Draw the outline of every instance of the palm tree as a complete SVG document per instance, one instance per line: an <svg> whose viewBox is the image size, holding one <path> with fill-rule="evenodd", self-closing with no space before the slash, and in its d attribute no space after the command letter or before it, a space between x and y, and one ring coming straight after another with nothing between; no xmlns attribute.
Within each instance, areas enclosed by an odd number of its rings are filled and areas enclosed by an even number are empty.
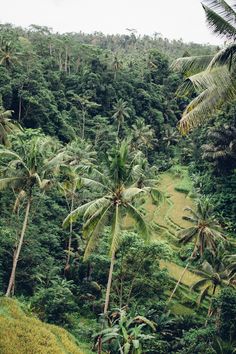
<svg viewBox="0 0 236 354"><path fill-rule="evenodd" d="M26 231L33 199L33 192L36 187L43 191L50 187L53 179L53 175L57 168L60 161L60 155L56 156L57 146L52 138L41 136L37 136L28 141L20 142L17 152L3 148L0 151L0 157L2 164L1 168L0 189L11 188L18 196L16 201L17 203L25 201L26 203L25 214L19 239L16 241L16 248L14 252L12 268L6 295L7 296L14 292L16 270Z"/></svg>
<svg viewBox="0 0 236 354"><path fill-rule="evenodd" d="M208 144L202 145L203 155L202 153L202 158L207 160L211 162L215 165L218 170L228 170L234 168L236 161L236 128L226 125L221 126L223 127L210 129L207 135L210 141Z"/></svg>
<svg viewBox="0 0 236 354"><path fill-rule="evenodd" d="M9 110L5 111L2 106L1 108L0 106L0 144L2 144L6 146L9 146L8 134L13 132L14 130L19 129L20 129L20 125L18 123L11 119L11 118L13 111Z"/></svg>
<svg viewBox="0 0 236 354"><path fill-rule="evenodd" d="M74 166L83 166L81 165L91 166L96 163L96 158L97 158L96 153L93 149L93 146L85 140L78 138L77 138L73 140L73 141L66 145L66 146L63 150L65 154L65 161L67 165Z"/></svg>
<svg viewBox="0 0 236 354"><path fill-rule="evenodd" d="M147 149L151 149L156 139L154 139L155 134L154 129L152 129L150 125L146 125L144 119L142 118L138 118L134 124L132 125L131 136L132 145L135 151L136 150L147 151Z"/></svg>
<svg viewBox="0 0 236 354"><path fill-rule="evenodd" d="M195 273L201 276L201 279L196 281L191 287L191 290L195 290L201 287L201 291L198 298L197 303L200 305L204 299L207 295L214 296L217 289L219 287L225 286L229 284L229 283L225 281L229 278L229 274L227 270L222 263L216 267L214 267L209 263L205 260L202 265L202 270L193 270ZM208 317L210 317L212 313L211 310L212 305L212 301L211 300L208 310Z"/></svg>
<svg viewBox="0 0 236 354"><path fill-rule="evenodd" d="M86 259L94 249L97 243L98 239L106 225L111 226L111 240L110 253L111 259L105 300L104 313L105 315L108 309L113 271L115 260L115 255L121 239L121 234L122 222L127 215L134 219L136 225L140 231L141 235L147 240L149 233L148 227L145 221L144 216L136 203L144 196L151 192L152 188L148 187L138 188L135 184L139 177L136 160L136 156L130 156L130 150L127 142L123 142L109 154L107 163L102 168L103 173L98 170L94 170L92 178L82 178L83 185L91 188L95 188L97 196L90 201L80 206L67 216L64 225L68 225L72 221L76 220L79 216L83 217L83 233L88 239L84 257Z"/></svg>
<svg viewBox="0 0 236 354"><path fill-rule="evenodd" d="M179 142L180 136L177 130L170 126L167 126L164 131L164 136L162 140L166 143L165 144L167 148L171 145L174 145Z"/></svg>
<svg viewBox="0 0 236 354"><path fill-rule="evenodd" d="M119 60L116 54L114 57L114 59L112 63L112 67L114 71L114 80L116 80L117 74L118 71L122 69L122 61Z"/></svg>
<svg viewBox="0 0 236 354"><path fill-rule="evenodd" d="M82 115L82 125L81 138L83 141L85 137L86 119L86 118L90 109L96 109L100 107L101 105L91 100L91 97L87 96L80 96L76 94L71 90L72 91L68 91L67 94L70 98L70 99L73 104L77 104L79 110L81 111Z"/></svg>
<svg viewBox="0 0 236 354"><path fill-rule="evenodd" d="M68 166L64 165L66 166L61 167L61 169L63 176L63 182L59 183L59 187L60 189L63 193L66 200L69 211L71 213L74 209L74 204L76 196L76 192L79 187L81 187L81 182L79 174L77 172L77 166ZM67 254L65 268L64 267L66 273L69 269L70 267L71 249L72 242L73 226L73 222L71 219L69 227L69 234L67 250Z"/></svg>
<svg viewBox="0 0 236 354"><path fill-rule="evenodd" d="M191 262L197 255L199 253L201 258L206 249L210 251L214 256L217 250L217 246L220 241L225 241L225 237L222 228L214 218L213 209L212 205L210 204L208 200L198 200L197 207L196 211L189 207L185 208L190 214L190 216L183 216L183 219L187 220L194 225L180 231L179 234L180 238L179 243L185 244L194 241L194 245L192 253L170 297L168 303L170 302L178 287L183 277Z"/></svg>
<svg viewBox="0 0 236 354"><path fill-rule="evenodd" d="M234 285L236 285L236 254L232 254L224 257L224 259L227 263L227 269L229 273L229 282L233 284Z"/></svg>
<svg viewBox="0 0 236 354"><path fill-rule="evenodd" d="M117 136L119 136L119 133L121 125L125 124L124 123L125 118L129 118L130 116L130 108L128 107L128 103L122 99L119 99L115 105L114 103L113 111L114 113L112 117L117 123Z"/></svg>
<svg viewBox="0 0 236 354"><path fill-rule="evenodd" d="M64 154L64 164L60 168L62 176L62 181L59 186L63 193L65 197L68 207L70 213L74 210L74 206L76 195L77 190L82 187L81 177L83 174L94 166L96 156L96 152L92 150L92 146L84 140L77 138L70 143L66 145L63 150ZM69 227L69 235L66 260L65 271L69 269L70 265L71 251L72 238L73 228L73 223L71 220Z"/></svg>
<svg viewBox="0 0 236 354"><path fill-rule="evenodd" d="M0 45L0 65L4 65L7 69L11 68L17 60L17 54L19 54L20 53L16 53L15 47L13 42L12 41L8 41L2 40L2 42Z"/></svg>
<svg viewBox="0 0 236 354"><path fill-rule="evenodd" d="M209 119L216 110L226 102L230 102L234 100L236 96L236 82L235 78L236 70L236 13L233 8L224 0L203 0L203 6L208 24L215 34L227 40L227 44L218 52L214 55L209 55L201 57L187 57L176 60L172 65L175 69L187 74L187 78L184 84L179 92L189 93L195 90L197 96L187 106L179 123L179 127L182 133L185 133Z"/></svg>

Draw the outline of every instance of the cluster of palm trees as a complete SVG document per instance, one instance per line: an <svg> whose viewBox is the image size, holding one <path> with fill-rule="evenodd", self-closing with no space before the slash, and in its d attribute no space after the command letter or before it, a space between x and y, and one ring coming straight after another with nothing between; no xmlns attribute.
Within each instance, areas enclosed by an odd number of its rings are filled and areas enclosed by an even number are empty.
<svg viewBox="0 0 236 354"><path fill-rule="evenodd" d="M214 209L208 199L204 199L197 201L196 210L189 207L185 209L190 214L182 217L192 223L192 225L185 229L179 231L179 242L182 244L192 243L192 252L182 273L168 301L168 304L173 297L178 287L181 282L186 271L196 259L201 261L200 269L191 267L191 271L201 276L201 279L196 281L191 287L192 290L201 290L197 301L199 305L207 295L213 297L218 287L231 286L235 286L236 280L236 276L235 255L229 255L228 251L230 243L230 240L226 238L225 232L217 221L214 215ZM208 316L212 316L212 301L210 301L208 312ZM206 253L209 255L207 261L206 257Z"/></svg>
<svg viewBox="0 0 236 354"><path fill-rule="evenodd" d="M57 186L65 197L68 207L69 214L64 222L64 226L69 228L69 233L67 255L65 271L69 269L70 265L73 224L76 219L81 217L83 221L83 234L88 240L84 255L85 259L93 250L106 225L111 227L111 245L110 250L111 260L104 311L105 314L108 309L113 269L115 260L115 254L119 246L124 220L127 215L135 220L135 224L144 238L148 238L149 232L141 207L141 199L148 194L157 201L160 195L156 187L155 173L149 166L145 157L141 151L135 151L128 141L119 142L110 152L99 169L96 165L96 154L88 143L80 139L75 140L63 147L59 142L38 132L27 130L26 132L19 131L12 140L15 149L11 150L2 144L0 151L1 168L0 189L11 189L16 197L15 205L25 205L25 214L20 235L16 241L11 274L6 293L7 297L14 293L16 270L30 217L30 213L35 197L35 191L39 190L44 194L51 186ZM8 133L15 127L9 119L6 113L2 133L4 137L3 141L6 142ZM78 203L77 193L80 188L86 189L87 193L86 202L81 201L79 206L75 210L75 202Z"/></svg>
<svg viewBox="0 0 236 354"><path fill-rule="evenodd" d="M145 178L145 165L143 162L143 157L141 153L131 151L130 144L126 141L122 141L109 155L102 172L98 169L94 168L88 177L81 177L82 185L94 191L91 195L92 199L81 205L69 214L64 223L65 226L70 224L80 217L83 219L83 230L84 236L88 238L87 246L86 247L84 257L87 258L95 248L105 226L111 226L110 251L111 261L108 279L104 310L105 315L108 309L111 287L112 277L115 260L115 255L121 240L125 217L130 216L134 221L141 235L146 239L149 237L149 229L140 206L141 200L145 195L149 195L157 200L162 198L156 186L157 180Z"/></svg>

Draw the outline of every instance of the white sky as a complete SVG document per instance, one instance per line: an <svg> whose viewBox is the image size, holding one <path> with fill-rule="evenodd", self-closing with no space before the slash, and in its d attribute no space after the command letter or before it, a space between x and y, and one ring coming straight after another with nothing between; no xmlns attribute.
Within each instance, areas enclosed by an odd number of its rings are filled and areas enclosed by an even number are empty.
<svg viewBox="0 0 236 354"><path fill-rule="evenodd" d="M136 28L139 34L151 34L157 32L170 39L177 39L182 38L185 42L193 41L199 43L206 43L219 44L224 42L211 34L205 22L204 10L202 8L200 0L0 0L0 23L11 23L15 25L20 25L24 27L34 24L51 27L54 31L63 32L75 32L82 31L88 33L96 31L100 31L104 33L127 33L126 28Z"/></svg>

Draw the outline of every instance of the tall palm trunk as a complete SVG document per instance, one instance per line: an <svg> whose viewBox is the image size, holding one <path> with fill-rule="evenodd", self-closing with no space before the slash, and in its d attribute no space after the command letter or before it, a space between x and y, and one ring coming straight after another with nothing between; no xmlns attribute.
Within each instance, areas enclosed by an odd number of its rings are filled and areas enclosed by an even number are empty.
<svg viewBox="0 0 236 354"><path fill-rule="evenodd" d="M175 287L172 292L167 302L167 304L169 304L173 297L176 291L184 276L187 270L194 255L196 251L196 243L195 241L194 249L189 259L188 258L188 262L185 267L181 275L180 276L180 277L175 286Z"/></svg>
<svg viewBox="0 0 236 354"><path fill-rule="evenodd" d="M111 258L109 273L107 285L105 301L104 310L104 315L106 315L108 310L110 295L112 279L113 270L115 261L115 250L113 250Z"/></svg>
<svg viewBox="0 0 236 354"><path fill-rule="evenodd" d="M82 115L82 140L84 140L85 134L85 111L83 108Z"/></svg>
<svg viewBox="0 0 236 354"><path fill-rule="evenodd" d="M211 297L210 304L208 310L207 317L205 323L205 327L207 326L208 320L211 316L212 314L212 300L213 300ZM212 296L216 295L215 294L215 293L217 286L215 283L213 287Z"/></svg>
<svg viewBox="0 0 236 354"><path fill-rule="evenodd" d="M113 250L111 258L109 273L107 285L105 301L104 310L104 316L106 317L108 309L110 296L111 287L113 270L115 261L115 250ZM102 352L102 337L101 334L98 338L97 347L98 345L98 352L96 353L101 354ZM104 323L103 324L104 326Z"/></svg>
<svg viewBox="0 0 236 354"><path fill-rule="evenodd" d="M21 93L19 97L18 112L18 120L20 123L21 119L22 105L22 98Z"/></svg>
<svg viewBox="0 0 236 354"><path fill-rule="evenodd" d="M19 257L22 247L26 230L28 222L30 209L32 201L32 199L31 194L28 199L26 208L25 213L25 215L22 227L21 233L17 247L15 252L14 252L12 269L11 274L9 281L8 287L5 295L8 297L13 293L13 291L15 283L16 268L18 263Z"/></svg>
<svg viewBox="0 0 236 354"><path fill-rule="evenodd" d="M70 254L72 239L73 226L73 222L71 219L70 222L69 236L68 245L68 252L66 262L65 268L65 272L68 271L69 267L70 259ZM70 212L71 214L74 208L74 191L73 189L72 199L71 197L71 203Z"/></svg>
<svg viewBox="0 0 236 354"><path fill-rule="evenodd" d="M176 291L184 276L184 275L186 272L189 266L190 262L188 262L185 267L182 273L181 274L181 275L176 284L175 287L172 292L167 302L167 304L169 304L173 297Z"/></svg>
<svg viewBox="0 0 236 354"><path fill-rule="evenodd" d="M121 126L121 122L118 120L117 134L117 137L119 137L120 127Z"/></svg>

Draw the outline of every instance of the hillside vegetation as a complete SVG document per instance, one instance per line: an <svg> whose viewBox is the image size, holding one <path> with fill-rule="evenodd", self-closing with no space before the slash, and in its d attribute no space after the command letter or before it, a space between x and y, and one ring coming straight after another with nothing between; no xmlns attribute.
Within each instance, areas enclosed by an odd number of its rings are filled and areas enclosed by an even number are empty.
<svg viewBox="0 0 236 354"><path fill-rule="evenodd" d="M26 29L6 24L0 24L0 329L0 353L7 354L107 353L114 354L230 354L235 352L236 324L236 244L235 240L236 200L236 129L233 75L235 71L235 38L231 7L222 7L223 2L206 0L204 9L211 24L226 12L231 11L217 30L230 30L231 42L220 51L218 47L164 39L156 34L150 36L71 33L61 34L52 32L49 28L33 25Z"/></svg>
<svg viewBox="0 0 236 354"><path fill-rule="evenodd" d="M26 315L20 307L20 304L15 300L4 298L0 298L0 329L1 333L0 342L0 352L7 354L41 354L64 354L68 353L75 354L85 354L90 352L80 349L74 338L65 330L57 326L46 324L35 318L29 315Z"/></svg>

